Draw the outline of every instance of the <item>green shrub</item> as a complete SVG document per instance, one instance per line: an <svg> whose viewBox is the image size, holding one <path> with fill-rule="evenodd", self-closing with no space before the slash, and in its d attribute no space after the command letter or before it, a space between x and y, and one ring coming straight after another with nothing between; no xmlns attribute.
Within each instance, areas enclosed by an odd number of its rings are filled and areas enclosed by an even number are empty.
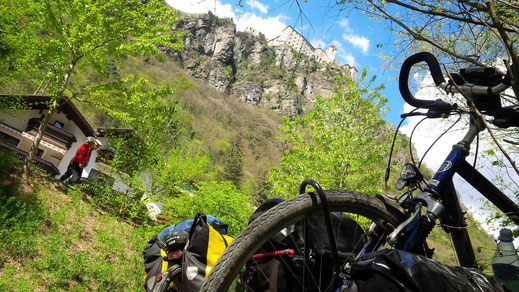
<svg viewBox="0 0 519 292"><path fill-rule="evenodd" d="M0 179L3 179L9 176L10 174L19 172L21 168L21 164L17 158L15 157L15 153L9 150L0 147Z"/></svg>
<svg viewBox="0 0 519 292"><path fill-rule="evenodd" d="M92 200L96 206L106 211L123 219L129 219L136 222L145 222L148 218L148 210L145 204L146 202L140 199L142 196L130 193L123 193L113 189L111 184L105 184L102 180L101 182L90 184L83 184L81 187L82 190L92 194Z"/></svg>
<svg viewBox="0 0 519 292"><path fill-rule="evenodd" d="M14 258L24 256L32 256L36 251L34 247L38 245L35 235L41 229L45 212L40 206L36 200L32 200L26 202L13 195L5 193L5 190L0 189L0 266L2 266L3 258L3 252Z"/></svg>
<svg viewBox="0 0 519 292"><path fill-rule="evenodd" d="M163 213L177 219L175 223L194 217L199 212L215 216L229 225L229 235L235 236L246 227L249 218L253 211L250 199L236 188L233 183L228 181L220 182L213 181L200 183L198 190L191 194L187 192L182 193L177 197L164 200L163 205L164 206Z"/></svg>

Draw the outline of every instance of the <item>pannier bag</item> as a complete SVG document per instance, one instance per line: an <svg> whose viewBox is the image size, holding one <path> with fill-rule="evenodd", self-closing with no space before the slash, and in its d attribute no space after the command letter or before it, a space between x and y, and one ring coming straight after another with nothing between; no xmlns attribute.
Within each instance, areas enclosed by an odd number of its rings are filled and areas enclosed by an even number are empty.
<svg viewBox="0 0 519 292"><path fill-rule="evenodd" d="M158 287L159 283L161 279L157 279L157 275L161 275L167 270L170 265L170 261L168 260L166 251L165 250L165 244L158 240L157 236L153 236L148 242L145 247L143 251L144 267L145 272L144 277L144 285L145 291L149 292L154 291L154 288Z"/></svg>
<svg viewBox="0 0 519 292"><path fill-rule="evenodd" d="M198 291L208 273L228 244L232 241L231 237L225 235L229 226L216 217L199 213L192 219L185 220L177 225L172 225L165 228L156 236L153 236L147 244L143 251L144 264L145 270L145 281L144 285L145 291L158 291L158 287L161 287L163 281L165 281L166 271L174 269L179 266L182 270L181 281L172 285L182 285L181 289L175 290L192 291Z"/></svg>
<svg viewBox="0 0 519 292"><path fill-rule="evenodd" d="M218 232L212 225L208 223L208 216L200 213L195 216L190 232L190 240L184 252L182 266L182 284L185 291L199 291L205 279L220 256L233 238ZM215 224L216 228L222 227ZM224 232L227 232L226 227Z"/></svg>
<svg viewBox="0 0 519 292"><path fill-rule="evenodd" d="M311 277L302 278L304 267L308 266L316 278L320 278L324 286L319 289L324 290L331 279L325 279L333 274L333 267L329 264L332 260L331 250L322 210L317 210L306 218L307 238L307 244L313 257L310 262L304 263L304 255L299 254L304 243L304 231L305 225L303 221L299 221L281 231L263 245L262 249L247 262L245 272L242 280L246 287L247 291L302 291L305 280L311 280ZM338 212L330 214L333 229L336 237L337 247L341 261L345 261L363 247L364 233L359 225L347 215ZM275 198L268 200L257 209L249 220L249 224L270 208L284 200ZM361 242L354 247L354 239Z"/></svg>
<svg viewBox="0 0 519 292"><path fill-rule="evenodd" d="M497 280L474 268L451 266L443 264L431 259L418 255L399 250L384 250L381 251L369 253L360 258L352 264L350 276L351 280L348 285L347 292L379 291L426 292L476 291L485 292L506 291Z"/></svg>

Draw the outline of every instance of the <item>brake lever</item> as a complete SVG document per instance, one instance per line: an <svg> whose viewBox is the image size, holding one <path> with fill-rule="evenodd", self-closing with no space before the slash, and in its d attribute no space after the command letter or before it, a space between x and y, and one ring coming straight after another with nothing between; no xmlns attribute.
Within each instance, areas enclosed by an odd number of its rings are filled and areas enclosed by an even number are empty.
<svg viewBox="0 0 519 292"><path fill-rule="evenodd" d="M436 99L429 107L429 109L427 113L427 117L430 118L446 118L450 115L452 111L458 109L458 108L457 104L451 104L447 103L441 99Z"/></svg>
<svg viewBox="0 0 519 292"><path fill-rule="evenodd" d="M491 121L491 123L500 128L519 127L519 105L510 106L501 108L492 112L485 113L494 117L494 120Z"/></svg>

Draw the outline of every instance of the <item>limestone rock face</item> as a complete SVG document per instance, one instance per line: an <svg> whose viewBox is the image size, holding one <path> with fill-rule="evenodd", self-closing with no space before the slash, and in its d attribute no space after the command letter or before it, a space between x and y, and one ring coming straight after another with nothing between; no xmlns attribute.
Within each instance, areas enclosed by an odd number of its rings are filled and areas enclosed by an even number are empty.
<svg viewBox="0 0 519 292"><path fill-rule="evenodd" d="M263 92L262 86L256 83L250 82L246 82L238 86L237 85L235 89L233 89L233 94L239 99L250 104L257 105L261 104L260 103L262 98Z"/></svg>
<svg viewBox="0 0 519 292"><path fill-rule="evenodd" d="M219 91L221 92L225 92L231 83L230 76L227 76L225 67L220 65L218 65L211 68L213 69L208 72L209 73L208 80L209 84L214 87Z"/></svg>
<svg viewBox="0 0 519 292"><path fill-rule="evenodd" d="M334 76L338 74L344 74L341 67L334 64L325 64L319 63L314 59L285 48L268 46L265 37L261 34L256 34L248 32L237 32L233 20L218 18L210 13L198 15L181 17L173 29L184 31L184 50L178 52L164 51L171 58L178 61L193 77L206 81L219 91L228 93L236 98L253 105L271 109L291 118L310 110L318 95L325 97L331 96L336 85Z"/></svg>
<svg viewBox="0 0 519 292"><path fill-rule="evenodd" d="M233 63L234 51L234 39L236 34L235 27L229 26L223 26L217 28L214 35L214 40L212 53L214 58L223 65L227 65Z"/></svg>

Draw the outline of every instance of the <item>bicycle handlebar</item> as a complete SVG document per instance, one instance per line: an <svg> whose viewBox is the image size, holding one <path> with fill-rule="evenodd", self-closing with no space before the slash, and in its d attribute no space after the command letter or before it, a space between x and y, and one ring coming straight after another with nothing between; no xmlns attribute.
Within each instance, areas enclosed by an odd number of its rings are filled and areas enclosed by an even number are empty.
<svg viewBox="0 0 519 292"><path fill-rule="evenodd" d="M422 62L426 62L429 68L435 83L438 87L441 84L446 84L445 80L441 72L440 66L435 56L428 52L422 52L411 56L406 59L403 64L400 71L399 80L399 88L402 96L407 103L415 107L422 108L428 108L435 102L432 100L424 100L415 98L411 93L408 86L409 75L411 67L416 64Z"/></svg>
<svg viewBox="0 0 519 292"><path fill-rule="evenodd" d="M509 85L502 83L492 87L490 86L483 86L470 83L463 85L458 85L458 88L452 84L442 83L437 86L441 88L450 93L461 93L471 95L484 95L497 94L507 89Z"/></svg>
<svg viewBox="0 0 519 292"><path fill-rule="evenodd" d="M407 103L418 108L430 108L436 104L440 103L440 100L435 101L431 100L424 100L415 98L411 93L408 86L409 74L412 66L421 62L426 62L430 71L434 82L439 88L443 89L448 93L462 93L470 96L477 95L494 95L502 92L508 88L511 84L509 78L504 78L502 82L494 86L490 86L478 85L473 83L467 82L455 85L445 81L438 61L435 56L428 52L421 52L408 57L404 62L401 68L399 78L399 88L402 96ZM445 102L441 105L445 106Z"/></svg>

